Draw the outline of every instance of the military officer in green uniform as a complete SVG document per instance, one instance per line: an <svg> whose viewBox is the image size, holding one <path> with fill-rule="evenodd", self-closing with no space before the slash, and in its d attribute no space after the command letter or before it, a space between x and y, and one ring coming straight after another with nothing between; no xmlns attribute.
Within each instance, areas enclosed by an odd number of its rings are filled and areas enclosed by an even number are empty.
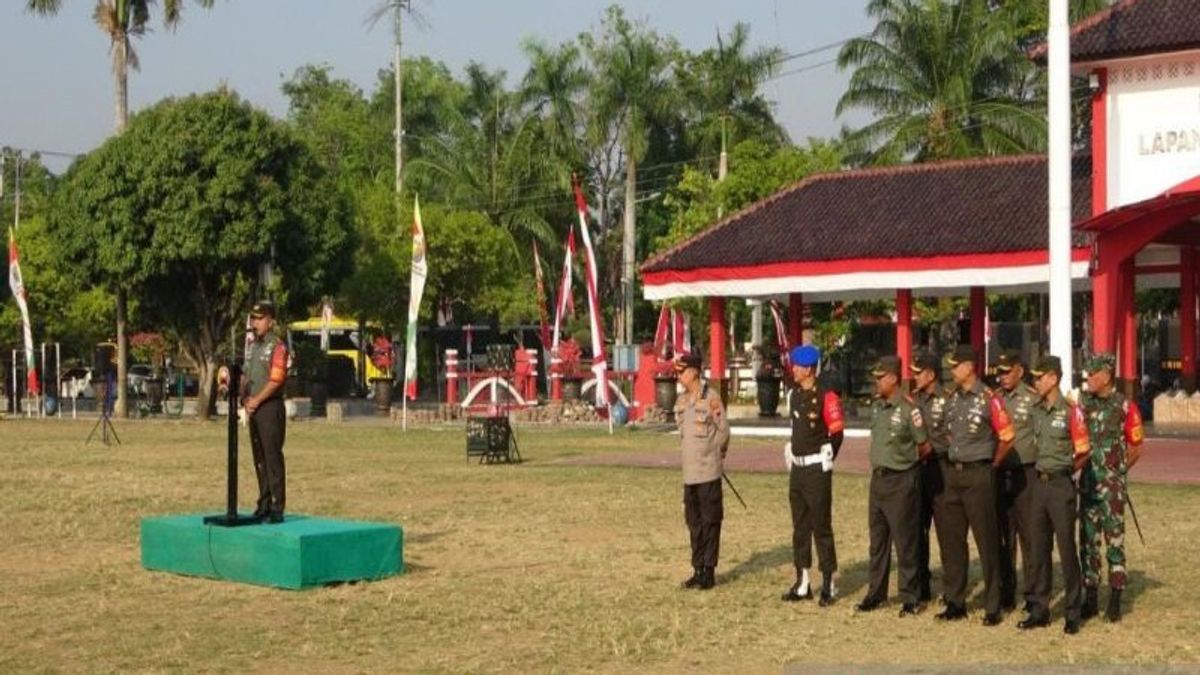
<svg viewBox="0 0 1200 675"><path fill-rule="evenodd" d="M1013 430L1001 401L982 385L976 373L977 354L970 345L961 345L947 358L956 386L947 406L947 426L950 437L950 447L943 468L944 481L942 519L938 522L944 579L943 583L946 607L936 618L947 621L966 618L966 595L969 565L968 532L973 533L984 576L985 626L996 626L1002 621L999 579L1000 570L998 530L993 464L1001 461L1013 439Z"/></svg>
<svg viewBox="0 0 1200 675"><path fill-rule="evenodd" d="M1064 633L1075 634L1080 629L1081 575L1075 539L1077 496L1073 475L1077 458L1089 454L1087 426L1081 409L1067 401L1060 388L1062 374L1060 358L1045 355L1031 371L1039 400L1032 412L1036 446L1035 474L1027 489L1030 494L1028 513L1030 556L1032 560L1033 597L1027 616L1017 624L1020 629L1030 629L1049 625L1053 575L1052 562L1052 544L1057 541L1064 585Z"/></svg>
<svg viewBox="0 0 1200 675"><path fill-rule="evenodd" d="M1098 614L1098 589L1101 569L1100 542L1102 535L1107 544L1110 592L1106 618L1113 622L1121 620L1121 596L1127 582L1124 543L1124 517L1127 471L1139 460L1144 434L1140 412L1114 386L1115 356L1100 352L1085 362L1088 389L1080 398L1089 429L1090 455L1085 458L1080 476L1080 555L1085 595L1082 617L1086 619Z"/></svg>
<svg viewBox="0 0 1200 675"><path fill-rule="evenodd" d="M1000 541L1001 599L1004 610L1015 609L1018 585L1016 563L1018 544L1021 552L1021 599L1028 613L1033 603L1033 579L1029 535L1030 487L1037 476L1035 468L1036 450L1032 417L1039 399L1037 392L1025 382L1025 365L1018 350L1005 350L999 356L995 368L1000 386L997 392L1013 425L1014 437L1012 448L996 470L996 483L998 518Z"/></svg>
<svg viewBox="0 0 1200 675"><path fill-rule="evenodd" d="M868 591L856 608L860 611L871 611L881 606L887 598L893 542L897 551L900 598L903 604L899 616L916 615L919 611L918 542L920 527L920 459L931 451L926 428L919 408L900 391L901 363L896 356L884 356L871 370L876 382L876 397L872 406L870 455L871 471L868 505L868 521L870 537L870 567Z"/></svg>
<svg viewBox="0 0 1200 675"><path fill-rule="evenodd" d="M942 464L949 449L949 439L945 419L947 396L940 383L941 364L938 356L927 352L916 355L910 367L912 378L913 400L921 413L933 451L922 459L919 467L920 481L920 497L918 551L919 602L929 602L932 598L932 577L930 563L931 527L938 518L938 507L943 490ZM940 537L943 528L939 526L937 530Z"/></svg>
<svg viewBox="0 0 1200 675"><path fill-rule="evenodd" d="M675 366L684 392L677 400L674 411L680 435L684 489L683 494L685 517L690 537L693 575L682 584L684 588L706 590L715 586L715 568L718 562L721 525L723 520L723 492L722 487L723 465L729 441L729 425L719 393L701 382L702 359L698 354L686 354L676 361Z"/></svg>
<svg viewBox="0 0 1200 675"><path fill-rule="evenodd" d="M271 302L263 301L255 304L250 312L254 337L247 349L243 401L248 418L248 423L259 493L255 515L272 523L283 523L285 506L285 468L283 448L285 438L286 416L283 399L288 357L287 346L274 331L275 321L275 307Z"/></svg>

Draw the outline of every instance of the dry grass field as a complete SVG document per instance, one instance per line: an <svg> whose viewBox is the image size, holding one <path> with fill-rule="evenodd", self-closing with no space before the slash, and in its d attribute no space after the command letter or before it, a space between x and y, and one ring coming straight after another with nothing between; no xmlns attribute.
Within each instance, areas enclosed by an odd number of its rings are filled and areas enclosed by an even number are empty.
<svg viewBox="0 0 1200 675"><path fill-rule="evenodd" d="M1063 636L1056 602L1054 627L1025 635L1016 629L1017 614L995 629L981 627L975 598L971 620L947 626L934 622L932 608L917 618L897 619L895 606L863 616L852 611L866 578L865 477L837 476L835 523L842 569L842 598L832 609L777 601L791 581L789 520L783 474L734 475L750 507L744 511L728 493L718 587L710 592L681 591L677 583L690 572L677 471L565 465L562 459L583 454L670 449L673 437L643 431L519 430L525 464L486 467L464 462L461 428L401 431L393 426L310 422L290 424L286 448L291 511L403 524L407 574L383 581L291 592L143 571L139 565L138 520L147 515L221 510L224 493L224 425L191 421L117 423L123 446L83 445L90 422L0 421L0 571L0 672L479 672L780 671L790 664L1196 664L1200 655L1200 488L1137 485L1135 497L1149 545L1141 546L1130 526L1131 583L1126 621L1114 626L1093 619L1077 637ZM253 477L243 452L242 495L252 492Z"/></svg>

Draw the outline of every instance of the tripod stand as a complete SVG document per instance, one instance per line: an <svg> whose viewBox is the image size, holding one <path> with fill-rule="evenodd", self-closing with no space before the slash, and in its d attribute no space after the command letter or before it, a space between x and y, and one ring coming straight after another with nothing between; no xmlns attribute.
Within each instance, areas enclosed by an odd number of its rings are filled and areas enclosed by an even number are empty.
<svg viewBox="0 0 1200 675"><path fill-rule="evenodd" d="M122 444L111 421L111 416L113 401L114 377L112 371L107 371L106 375L105 394L101 406L100 418L93 427L86 440L85 445L91 441L98 429L101 433L101 441L106 447L111 444L109 438L110 434L117 444Z"/></svg>

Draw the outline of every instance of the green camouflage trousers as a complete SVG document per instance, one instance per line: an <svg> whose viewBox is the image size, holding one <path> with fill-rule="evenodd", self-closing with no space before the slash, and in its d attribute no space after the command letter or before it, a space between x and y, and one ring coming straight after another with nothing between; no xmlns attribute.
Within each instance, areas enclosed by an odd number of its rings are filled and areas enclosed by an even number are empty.
<svg viewBox="0 0 1200 675"><path fill-rule="evenodd" d="M1094 467L1085 467L1080 483L1079 553L1084 586L1094 588L1099 585L1101 566L1100 548L1102 534L1107 546L1107 559L1109 567L1109 584L1114 589L1124 589L1126 584L1124 541L1125 527L1124 520L1126 479L1124 471L1098 470Z"/></svg>

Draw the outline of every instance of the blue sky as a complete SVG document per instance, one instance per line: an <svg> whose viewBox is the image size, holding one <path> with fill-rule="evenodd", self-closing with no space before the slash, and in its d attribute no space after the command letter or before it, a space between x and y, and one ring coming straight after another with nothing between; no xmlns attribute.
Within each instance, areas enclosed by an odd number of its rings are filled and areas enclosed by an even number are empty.
<svg viewBox="0 0 1200 675"><path fill-rule="evenodd" d="M368 90L374 86L377 71L391 61L391 33L386 21L370 31L364 21L380 0L219 0L211 11L187 5L183 22L173 35L158 24L136 46L142 65L130 78L130 109L137 110L166 96L209 90L225 83L255 104L281 116L287 108L279 85L301 65L318 62L332 66L336 75L352 80ZM112 82L107 40L91 21L92 0L67 0L59 17L45 19L24 12L25 0L3 0L0 10L0 145L70 152L89 151L112 132ZM513 80L525 71L519 43L528 35L555 43L596 27L609 0L414 0L414 8L424 17L424 26L409 25L404 52L440 59L458 73L471 60L506 69ZM870 30L863 1L773 0L628 0L622 3L629 14L695 51L714 44L717 29L725 31L736 21L748 22L755 45L778 45L791 54ZM848 76L831 65L783 76L764 85L764 93L777 104L777 114L795 140L832 135L845 123L860 124L866 119L861 113L836 119L833 110ZM833 58L834 50L784 64L784 72ZM60 170L66 163L48 158L48 164Z"/></svg>

